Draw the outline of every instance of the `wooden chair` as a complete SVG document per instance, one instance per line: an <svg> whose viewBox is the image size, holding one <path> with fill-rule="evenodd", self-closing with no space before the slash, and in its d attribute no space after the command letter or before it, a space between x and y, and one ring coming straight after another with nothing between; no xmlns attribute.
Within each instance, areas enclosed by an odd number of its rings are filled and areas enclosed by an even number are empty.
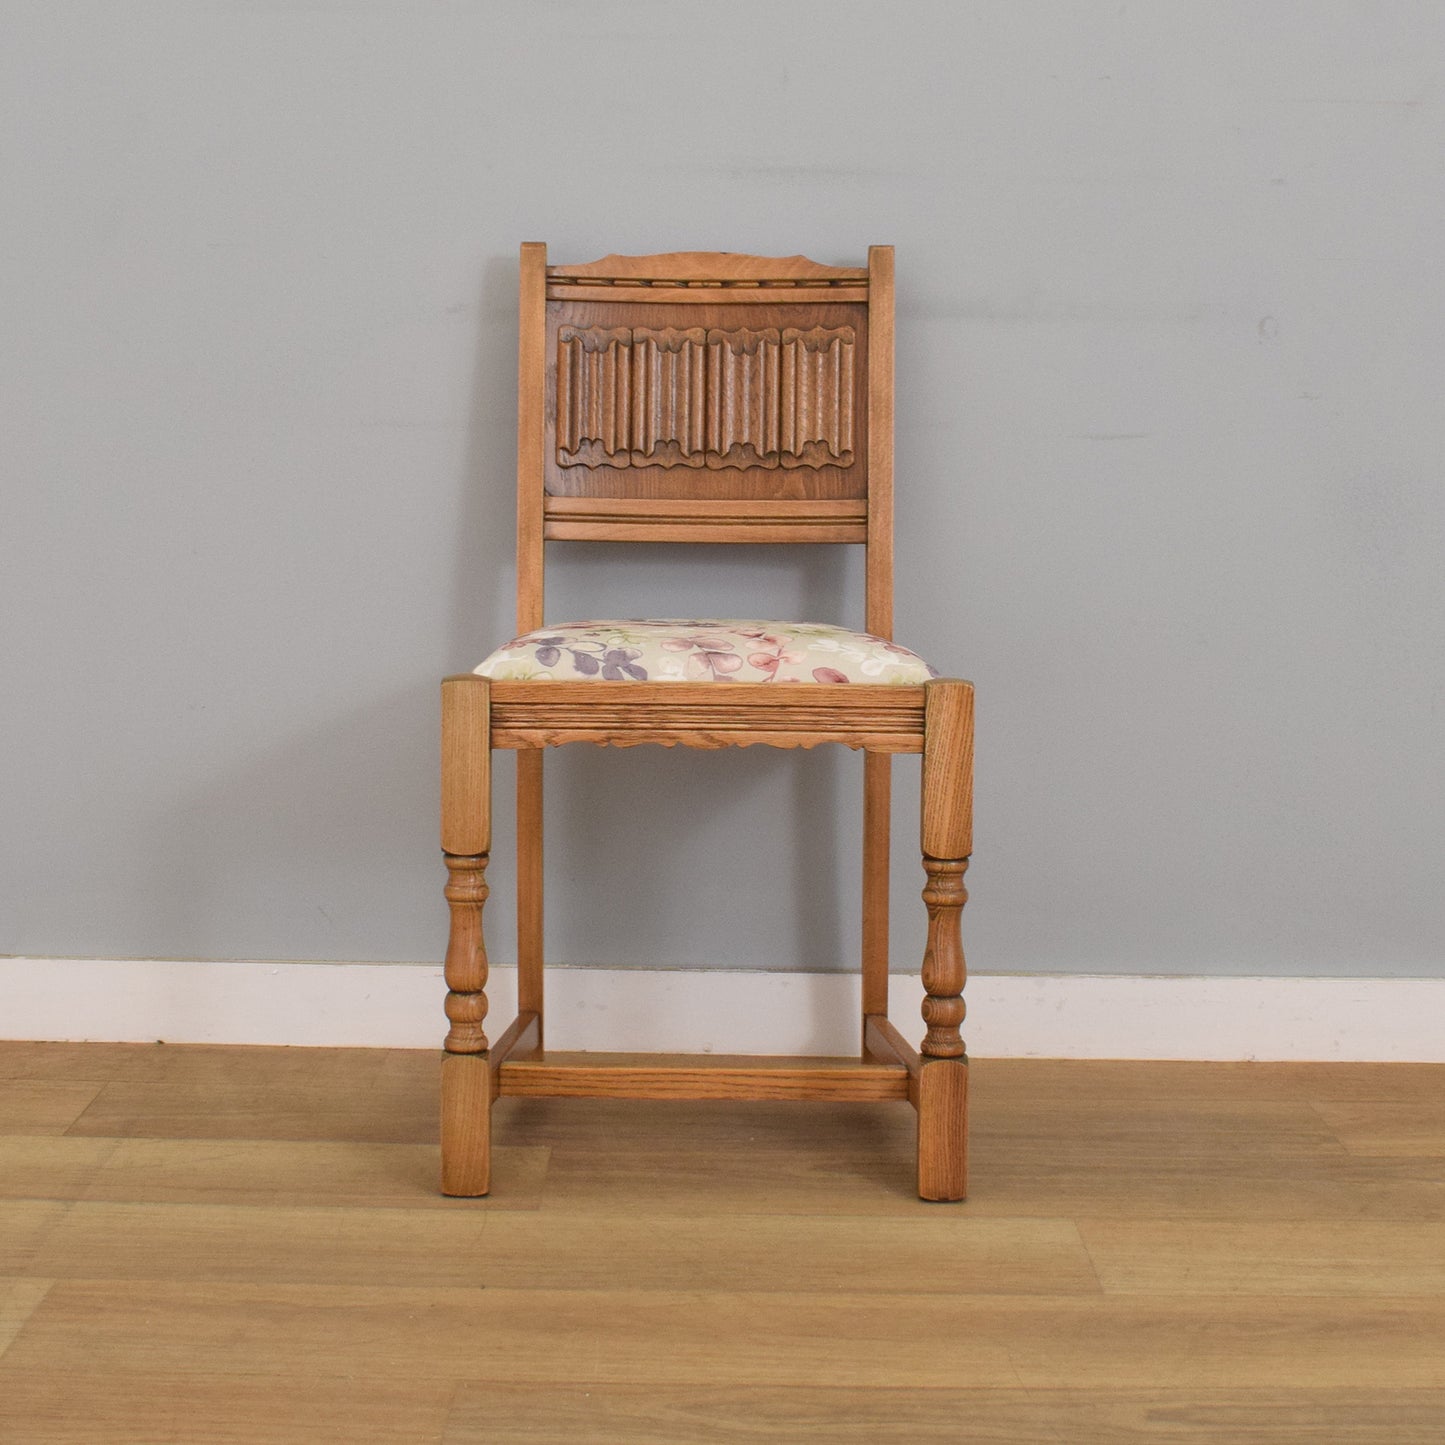
<svg viewBox="0 0 1445 1445"><path fill-rule="evenodd" d="M451 926L446 962L448 1032L442 1072L442 1192L481 1196L490 1190L490 1110L497 1095L907 1101L917 1111L919 1196L954 1201L965 1196L967 1082L960 919L971 840L972 690L892 645L893 248L871 247L866 269L724 253L678 253L548 267L544 245L528 242L521 249L520 318L518 629L523 635L473 672L443 682L442 825ZM543 749L576 741L625 746L651 742L709 748L755 743L798 748L834 741L864 752L861 1054L845 1060L544 1053L543 1046L542 813ZM628 640L658 641L633 622L543 628L543 544L558 540L850 544L866 546L866 639L842 643L824 629L769 623L726 635L726 624L689 622L662 641L662 681ZM922 754L922 847L928 927L923 963L925 1036L916 1052L888 1020L888 842L891 754ZM488 967L481 930L490 840L491 749L517 749L518 1015L491 1045L484 1032ZM846 655L863 680L815 662Z"/></svg>

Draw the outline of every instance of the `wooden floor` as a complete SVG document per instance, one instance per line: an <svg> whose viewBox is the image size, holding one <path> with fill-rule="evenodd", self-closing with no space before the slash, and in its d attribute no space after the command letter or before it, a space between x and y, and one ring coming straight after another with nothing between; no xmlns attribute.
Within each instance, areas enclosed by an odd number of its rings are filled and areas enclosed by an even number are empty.
<svg viewBox="0 0 1445 1445"><path fill-rule="evenodd" d="M0 1441L41 1442L448 1442L829 1442L1370 1442L1435 1445L1445 1440L1445 1066L1235 1065L982 1061L973 1066L973 1193L966 1205L922 1205L911 1195L912 1110L900 1104L852 1105L502 1100L493 1197L447 1201L435 1194L437 1056L431 1053L0 1043Z"/></svg>

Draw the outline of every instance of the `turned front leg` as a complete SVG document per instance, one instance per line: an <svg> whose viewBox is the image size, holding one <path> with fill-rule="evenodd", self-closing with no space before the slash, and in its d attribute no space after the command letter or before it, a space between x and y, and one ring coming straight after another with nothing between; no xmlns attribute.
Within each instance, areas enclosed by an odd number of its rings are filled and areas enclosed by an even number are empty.
<svg viewBox="0 0 1445 1445"><path fill-rule="evenodd" d="M971 850L973 688L966 682L939 679L927 684L922 789L922 853L927 882L922 895L928 910L928 933L923 966L925 1036L920 1048L921 1066L918 1088L918 1193L925 1200L959 1200L965 1196L967 1176L967 1058L960 1030L965 1014L963 991L966 974L961 937L961 911L968 895L963 880Z"/></svg>
<svg viewBox="0 0 1445 1445"><path fill-rule="evenodd" d="M445 894L451 913L445 965L447 1032L441 1082L442 1191L449 1195L486 1195L490 1185L490 1122L492 1083L484 1021L488 1010L486 991L488 964L482 930L482 911L489 892L485 879L490 843L490 771L489 688L485 679L469 675L447 679L443 684L442 731L442 842L448 874Z"/></svg>
<svg viewBox="0 0 1445 1445"><path fill-rule="evenodd" d="M467 1055L486 1054L489 1045L483 1028L489 1005L485 991L489 970L482 928L482 910L490 891L484 877L489 855L460 856L448 854L444 856L449 875L445 891L451 917L444 972L448 990L444 1007L450 1026L443 1048L450 1054Z"/></svg>
<svg viewBox="0 0 1445 1445"><path fill-rule="evenodd" d="M960 1030L967 1010L962 993L967 976L961 938L961 911L968 897L963 878L969 859L937 859L925 855L922 862L928 879L922 895L928 911L928 932L921 976L925 992L922 1013L927 1030L919 1052L926 1058L965 1059L966 1053Z"/></svg>

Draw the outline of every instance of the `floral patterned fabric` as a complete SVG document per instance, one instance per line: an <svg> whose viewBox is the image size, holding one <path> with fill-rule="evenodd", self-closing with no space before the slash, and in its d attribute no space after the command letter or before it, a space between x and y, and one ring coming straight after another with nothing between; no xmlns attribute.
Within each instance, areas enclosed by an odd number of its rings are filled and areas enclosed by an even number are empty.
<svg viewBox="0 0 1445 1445"><path fill-rule="evenodd" d="M493 652L474 672L489 678L515 680L790 683L917 685L939 674L913 652L872 635L826 624L733 620L646 619L576 622L543 628L516 639Z"/></svg>

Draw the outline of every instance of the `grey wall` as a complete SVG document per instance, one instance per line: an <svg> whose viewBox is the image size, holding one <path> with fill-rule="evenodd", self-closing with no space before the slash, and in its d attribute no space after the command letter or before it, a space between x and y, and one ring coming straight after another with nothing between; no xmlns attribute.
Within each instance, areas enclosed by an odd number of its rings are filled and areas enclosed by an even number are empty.
<svg viewBox="0 0 1445 1445"><path fill-rule="evenodd" d="M449 3L445 0L5 0L0 65L4 119L3 763L0 952L78 955L435 960L444 940L434 821L436 681L510 635L516 244L544 238L557 258L709 246L856 263L873 240L899 247L899 637L980 687L978 838L967 943L981 969L1425 974L1442 972L1442 541L1445 6L1384 0L927 3ZM859 761L851 753L696 753L568 750L549 759L553 956L568 961L830 967L851 961ZM857 616L856 555L557 549L552 615L697 611ZM900 763L896 961L915 967L920 944L913 763ZM499 846L493 953L512 956L507 848Z"/></svg>

